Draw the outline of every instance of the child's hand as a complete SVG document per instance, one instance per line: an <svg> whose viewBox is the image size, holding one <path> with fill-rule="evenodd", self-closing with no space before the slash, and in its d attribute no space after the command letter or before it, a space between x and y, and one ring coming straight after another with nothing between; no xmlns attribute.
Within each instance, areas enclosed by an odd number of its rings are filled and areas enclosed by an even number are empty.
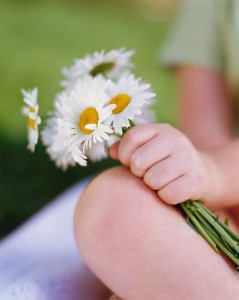
<svg viewBox="0 0 239 300"><path fill-rule="evenodd" d="M137 176L143 178L144 182L152 189L157 191L159 198L169 204L176 204L190 199L195 200L199 199L207 203L211 201L214 197L213 192L217 190L213 164L209 158L205 155L196 150L187 137L183 133L167 124L148 124L134 127L127 132L120 143L113 145L109 151L112 158L120 160L126 166L130 168L132 173Z"/></svg>

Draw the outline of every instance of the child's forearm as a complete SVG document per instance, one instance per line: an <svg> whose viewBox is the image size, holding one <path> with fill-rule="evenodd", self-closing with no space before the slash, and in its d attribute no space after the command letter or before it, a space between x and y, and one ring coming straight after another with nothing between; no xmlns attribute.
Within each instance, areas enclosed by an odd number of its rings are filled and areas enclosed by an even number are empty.
<svg viewBox="0 0 239 300"><path fill-rule="evenodd" d="M214 189L212 192L213 197L208 201L209 206L216 209L224 207L230 207L234 206L239 205L239 139L235 139L235 140L223 146L215 148L211 150L207 151L206 155L209 159L209 164L211 161L212 169L214 173L216 183L212 189Z"/></svg>

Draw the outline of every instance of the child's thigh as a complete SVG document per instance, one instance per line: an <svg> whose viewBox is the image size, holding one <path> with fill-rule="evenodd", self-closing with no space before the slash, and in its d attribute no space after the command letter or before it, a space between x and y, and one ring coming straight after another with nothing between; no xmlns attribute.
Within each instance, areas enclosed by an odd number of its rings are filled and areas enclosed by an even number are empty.
<svg viewBox="0 0 239 300"><path fill-rule="evenodd" d="M78 205L75 216L75 235L81 253L89 266L103 282L124 300L144 300L148 299L155 300L168 299L173 300L188 299L192 300L201 299L238 299L239 286L238 282L239 278L238 274L230 264L221 256L217 255L203 239L193 230L187 224L177 208L166 205L158 198L156 193L149 189L142 180L135 177L125 168L119 167L107 171L95 178L86 189Z"/></svg>

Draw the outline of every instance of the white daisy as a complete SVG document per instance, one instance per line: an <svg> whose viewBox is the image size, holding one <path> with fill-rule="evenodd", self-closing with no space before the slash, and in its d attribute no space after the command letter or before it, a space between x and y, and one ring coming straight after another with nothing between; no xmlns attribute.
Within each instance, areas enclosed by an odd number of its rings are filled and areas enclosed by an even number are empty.
<svg viewBox="0 0 239 300"><path fill-rule="evenodd" d="M87 158L93 162L100 161L108 157L107 145L105 141L104 142L100 142L93 144L91 148L89 148L86 150L86 154Z"/></svg>
<svg viewBox="0 0 239 300"><path fill-rule="evenodd" d="M111 115L112 111L115 107L115 105L108 105L108 98L105 92L110 82L100 77L93 78L89 76L87 76L78 81L77 85L68 93L62 93L61 98L61 106L59 110L58 123L59 128L66 137L67 137L69 145L73 149L83 149L83 152L92 146L93 143L102 142L109 139L109 135L113 132L111 128L105 124L106 119ZM74 153L74 159L77 160L77 150Z"/></svg>
<svg viewBox="0 0 239 300"><path fill-rule="evenodd" d="M60 82L62 83L60 84L64 89L68 90L72 89L77 82L79 78L75 73L74 66L68 67L70 68L64 67L62 68L62 72L64 79L64 80Z"/></svg>
<svg viewBox="0 0 239 300"><path fill-rule="evenodd" d="M115 132L118 134L122 134L122 127L130 127L130 121L134 119L136 115L142 114L141 107L148 102L156 95L150 91L150 84L141 83L139 79L135 79L133 75L131 74L121 77L117 83L111 82L107 91L110 97L109 104L116 104L116 106L113 110L111 116L107 119L108 125L112 124Z"/></svg>
<svg viewBox="0 0 239 300"><path fill-rule="evenodd" d="M55 161L56 165L66 171L69 166L75 166L76 162L73 156L73 153L77 152L80 159L79 158L77 162L82 166L86 166L86 155L85 157L81 151L81 154L79 153L74 149L70 152L69 146L66 142L66 138L58 128L57 118L53 116L47 120L47 124L43 131L42 130L41 135L43 143L47 148L46 150L52 160Z"/></svg>
<svg viewBox="0 0 239 300"><path fill-rule="evenodd" d="M62 72L65 78L66 79L60 83L65 88L72 88L76 83L78 79L86 75L95 76L100 74L105 76L109 78L118 78L124 72L132 67L130 60L131 56L135 53L132 50L128 51L122 48L118 50L113 50L106 53L103 49L101 52L96 52L91 55L86 55L83 59L79 59L75 61L74 65L69 68L63 68Z"/></svg>
<svg viewBox="0 0 239 300"><path fill-rule="evenodd" d="M111 146L116 143L116 142L121 140L120 138L114 135L110 135L109 140L106 141L93 144L92 143L92 147L86 150L86 155L88 159L94 162L103 160L104 159L108 157L109 155L108 151Z"/></svg>
<svg viewBox="0 0 239 300"><path fill-rule="evenodd" d="M37 144L39 135L38 132L38 126L41 122L41 119L38 115L39 106L37 102L38 93L38 89L34 87L34 89L27 91L23 89L21 91L24 97L24 102L28 105L24 107L23 106L22 113L28 117L28 149L32 152L34 152L36 144Z"/></svg>
<svg viewBox="0 0 239 300"><path fill-rule="evenodd" d="M154 109L154 103L150 101L149 106L144 106L141 108L142 114L138 115L135 116L134 120L134 124L137 125L151 123L156 123L157 121L157 120Z"/></svg>

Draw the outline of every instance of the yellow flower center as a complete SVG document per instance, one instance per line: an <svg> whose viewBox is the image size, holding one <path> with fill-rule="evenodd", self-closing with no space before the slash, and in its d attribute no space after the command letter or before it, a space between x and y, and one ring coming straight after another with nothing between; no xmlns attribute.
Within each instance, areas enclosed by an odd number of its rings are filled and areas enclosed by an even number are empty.
<svg viewBox="0 0 239 300"><path fill-rule="evenodd" d="M112 113L114 114L118 114L124 110L127 107L131 100L131 97L129 95L125 94L118 94L110 100L109 104L116 104L116 106L113 110Z"/></svg>
<svg viewBox="0 0 239 300"><path fill-rule="evenodd" d="M85 126L89 124L98 124L99 118L97 110L93 107L88 107L90 108L85 109L81 115L79 119L79 126L81 131L86 134L89 134L93 132L93 130L89 129L88 130Z"/></svg>
<svg viewBox="0 0 239 300"><path fill-rule="evenodd" d="M28 125L31 129L35 130L35 124L37 122L29 117L28 118ZM33 107L30 107L29 112L35 112L35 111Z"/></svg>

